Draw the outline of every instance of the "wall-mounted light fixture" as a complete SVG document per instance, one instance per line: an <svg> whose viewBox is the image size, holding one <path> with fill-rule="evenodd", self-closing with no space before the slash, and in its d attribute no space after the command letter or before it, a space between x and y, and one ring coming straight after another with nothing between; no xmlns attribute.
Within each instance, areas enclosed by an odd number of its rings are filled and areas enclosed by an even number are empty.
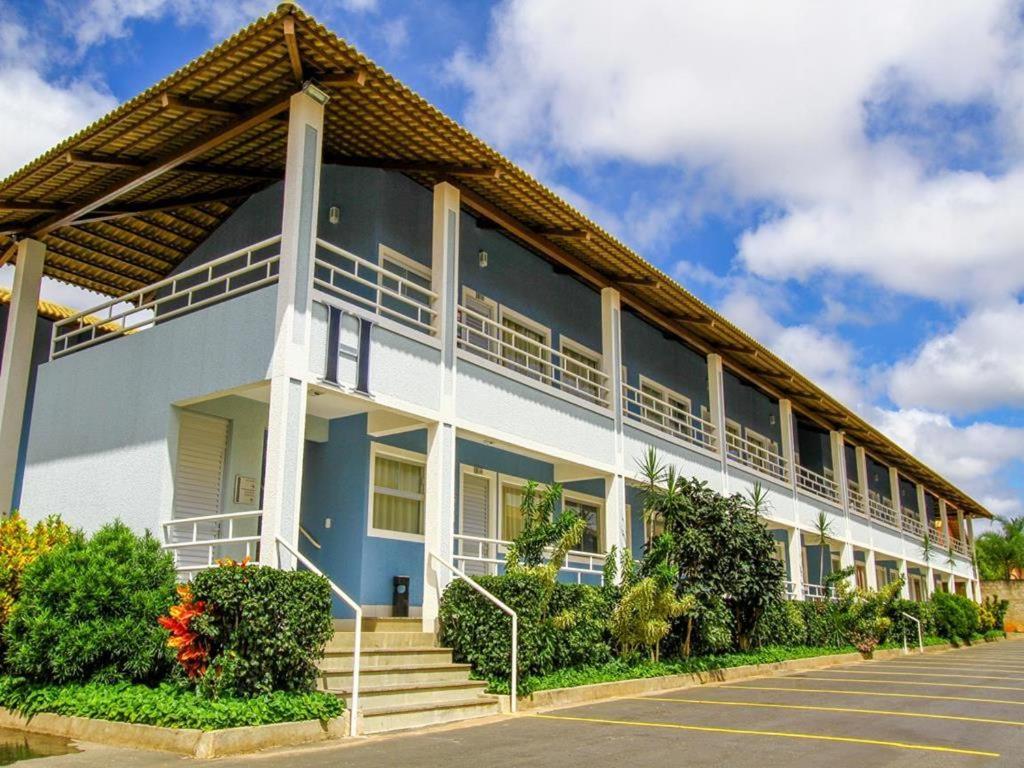
<svg viewBox="0 0 1024 768"><path fill-rule="evenodd" d="M329 209L329 222L333 225L337 225L340 220L340 208L337 206L331 206Z"/></svg>
<svg viewBox="0 0 1024 768"><path fill-rule="evenodd" d="M480 268L487 268L489 260L489 255L487 251L481 249L478 253L478 259Z"/></svg>
<svg viewBox="0 0 1024 768"><path fill-rule="evenodd" d="M774 426L776 423L776 418L775 414L770 414L770 424Z"/></svg>

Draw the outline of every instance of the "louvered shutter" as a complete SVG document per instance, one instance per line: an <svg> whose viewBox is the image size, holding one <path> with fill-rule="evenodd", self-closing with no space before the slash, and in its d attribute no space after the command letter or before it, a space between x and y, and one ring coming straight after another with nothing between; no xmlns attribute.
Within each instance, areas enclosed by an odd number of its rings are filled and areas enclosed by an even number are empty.
<svg viewBox="0 0 1024 768"><path fill-rule="evenodd" d="M224 466L226 457L229 422L221 418L186 412L181 413L174 487L173 518L177 520L218 514L222 513ZM209 556L206 548L192 548L179 552L178 565L195 565L205 563ZM218 537L219 524L215 522L198 523L198 540L207 540ZM192 540L192 529L186 526L176 526L174 536L177 541Z"/></svg>

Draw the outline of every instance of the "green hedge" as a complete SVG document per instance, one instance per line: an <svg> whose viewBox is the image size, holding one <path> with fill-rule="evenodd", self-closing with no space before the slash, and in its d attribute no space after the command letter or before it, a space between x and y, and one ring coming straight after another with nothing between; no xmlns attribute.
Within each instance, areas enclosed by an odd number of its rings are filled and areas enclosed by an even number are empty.
<svg viewBox="0 0 1024 768"><path fill-rule="evenodd" d="M208 641L211 663L200 685L212 694L232 696L261 696L277 691L302 693L312 691L315 685L317 668L326 644L333 634L330 588L326 579L310 572L278 570L272 567L249 565L226 565L199 572L192 581L193 599L207 603L206 613L191 620L191 628Z"/></svg>
<svg viewBox="0 0 1024 768"><path fill-rule="evenodd" d="M278 692L253 698L206 698L193 691L171 684L152 687L128 684L74 683L55 685L32 683L22 678L0 677L0 706L27 716L45 712L54 714L166 727L210 730L316 719L325 720L340 716L345 706L340 698L321 692L299 693Z"/></svg>
<svg viewBox="0 0 1024 768"><path fill-rule="evenodd" d="M935 624L937 634L953 642L969 641L979 634L980 625L978 605L968 598L963 596L942 592L936 592L932 597L931 603L933 607Z"/></svg>
<svg viewBox="0 0 1024 768"><path fill-rule="evenodd" d="M37 558L23 573L20 594L5 629L7 671L43 682L95 681L100 682L156 682L169 672L173 656L166 645L168 634L156 623L175 600L175 574L171 557L149 533L139 537L121 523L110 523L86 540L81 534Z"/></svg>
<svg viewBox="0 0 1024 768"><path fill-rule="evenodd" d="M517 612L519 623L519 674L521 679L548 674L559 668L602 664L611 659L611 651L607 638L606 621L611 609L610 599L604 589L585 585L555 584L550 604L551 619L540 614L547 588L542 579L530 574L475 577L478 583ZM440 603L441 642L452 649L456 660L473 664L476 674L486 679L507 681L509 676L511 647L511 619L464 582L456 580L447 587Z"/></svg>

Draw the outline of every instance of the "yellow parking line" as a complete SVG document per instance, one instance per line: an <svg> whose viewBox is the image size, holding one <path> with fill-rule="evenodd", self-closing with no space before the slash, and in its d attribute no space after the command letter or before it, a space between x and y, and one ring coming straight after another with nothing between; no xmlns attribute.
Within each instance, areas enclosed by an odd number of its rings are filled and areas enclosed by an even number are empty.
<svg viewBox="0 0 1024 768"><path fill-rule="evenodd" d="M949 662L927 661L912 661L908 659L904 659L897 662L889 662L885 665L892 664L897 664L908 667L931 668L970 669L1024 674L1024 666L1016 665L998 665L981 662Z"/></svg>
<svg viewBox="0 0 1024 768"><path fill-rule="evenodd" d="M1008 670L1003 674L992 677L977 674L973 675L965 674L972 671L991 674L1001 670L989 668L981 669L976 667L960 666L909 664L897 665L887 664L876 668L879 672L891 669L906 670L914 669L921 670L946 670L963 673L957 676L979 677L985 679L1019 680L1024 681L1024 675L1013 674ZM936 674L933 676L950 676L948 675ZM930 674L927 672L921 672L917 674Z"/></svg>
<svg viewBox="0 0 1024 768"><path fill-rule="evenodd" d="M741 701L733 701L679 698L647 696L648 697L627 697L632 700L684 703L704 705L767 708L833 712L932 719L962 721L989 724L994 724L1024 727L1024 722L989 718L985 718L928 713L820 706Z"/></svg>
<svg viewBox="0 0 1024 768"><path fill-rule="evenodd" d="M820 693L859 696L867 696L949 701L1024 706L1024 701L1018 701L972 697L948 696L938 695L856 690L762 686L732 684L724 688L725 690L734 689L772 691L795 693Z"/></svg>
<svg viewBox="0 0 1024 768"><path fill-rule="evenodd" d="M873 678L839 678L823 676L802 676L786 678L794 680L819 680L835 682L858 683L864 682L873 683L881 683L893 685L923 686L934 687L963 688L977 690L996 690L1024 692L1023 688L1010 686L972 685L964 684L917 681L892 680Z"/></svg>
<svg viewBox="0 0 1024 768"><path fill-rule="evenodd" d="M807 733L719 727L657 722L650 722L545 714L530 714L526 716L541 719L581 722L605 725L618 725L647 728L658 728L687 731L736 735L744 735L846 743L912 750L989 757L999 757L1000 753L934 745Z"/></svg>
<svg viewBox="0 0 1024 768"><path fill-rule="evenodd" d="M957 678L996 680L1007 680L1006 676L971 675L961 674L918 672L889 671L885 668L875 668L870 670L860 669L834 669L831 671L860 675L883 674L888 675L897 676ZM1024 691L1024 686L1015 689Z"/></svg>

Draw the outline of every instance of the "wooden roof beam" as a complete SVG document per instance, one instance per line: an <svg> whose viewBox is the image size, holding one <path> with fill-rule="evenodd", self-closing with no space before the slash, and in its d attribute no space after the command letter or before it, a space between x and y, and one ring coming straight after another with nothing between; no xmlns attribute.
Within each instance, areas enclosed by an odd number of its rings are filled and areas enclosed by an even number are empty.
<svg viewBox="0 0 1024 768"><path fill-rule="evenodd" d="M577 228L551 227L535 227L534 232L545 237L552 237L562 239L567 239L580 240L586 242L591 241L591 233L589 230Z"/></svg>
<svg viewBox="0 0 1024 768"><path fill-rule="evenodd" d="M715 321L711 318L694 315L690 315L674 313L672 314L668 314L665 316L676 322L700 325L706 325L712 328L715 328Z"/></svg>
<svg viewBox="0 0 1024 768"><path fill-rule="evenodd" d="M244 110L242 106L230 104L219 104L165 93L160 98L161 108L185 112L194 112L214 116L236 116Z"/></svg>
<svg viewBox="0 0 1024 768"><path fill-rule="evenodd" d="M417 161L388 158L382 158L332 155L325 158L325 163L355 167L366 167L408 173L419 173L466 178L497 179L501 177L501 169L491 166L467 166L429 161Z"/></svg>
<svg viewBox="0 0 1024 768"><path fill-rule="evenodd" d="M625 275L621 276L613 275L609 277L612 281L621 285L629 285L645 287L656 287L662 283L655 278L644 276L640 277L628 276Z"/></svg>
<svg viewBox="0 0 1024 768"><path fill-rule="evenodd" d="M202 163L184 163L173 169L177 172L210 175L230 176L243 178L280 179L284 172L270 169ZM120 158L72 151L65 154L67 164L82 165L120 169L144 169L154 161L144 159Z"/></svg>
<svg viewBox="0 0 1024 768"><path fill-rule="evenodd" d="M294 17L289 15L282 20L283 35L288 54L293 76L297 85L302 83L304 79L303 65L298 45Z"/></svg>
<svg viewBox="0 0 1024 768"><path fill-rule="evenodd" d="M337 88L362 87L366 82L368 74L365 68L354 68L335 72L330 72L321 74L316 77L316 82L323 86Z"/></svg>
<svg viewBox="0 0 1024 768"><path fill-rule="evenodd" d="M106 205L168 172L243 134L274 116L287 110L294 91L288 93L246 112L227 125L220 127L162 158L153 161L130 176L84 202L76 204L37 223L32 230L32 235L38 237L64 226Z"/></svg>
<svg viewBox="0 0 1024 768"><path fill-rule="evenodd" d="M0 210L8 211L34 213L50 213L58 211L70 203L53 203L31 202L8 200L0 200Z"/></svg>
<svg viewBox="0 0 1024 768"><path fill-rule="evenodd" d="M252 188L237 191L173 198L152 202L141 202L137 204L127 204L119 206L110 206L71 223L75 225L161 212L210 203L219 203L239 200L255 193L258 189Z"/></svg>

